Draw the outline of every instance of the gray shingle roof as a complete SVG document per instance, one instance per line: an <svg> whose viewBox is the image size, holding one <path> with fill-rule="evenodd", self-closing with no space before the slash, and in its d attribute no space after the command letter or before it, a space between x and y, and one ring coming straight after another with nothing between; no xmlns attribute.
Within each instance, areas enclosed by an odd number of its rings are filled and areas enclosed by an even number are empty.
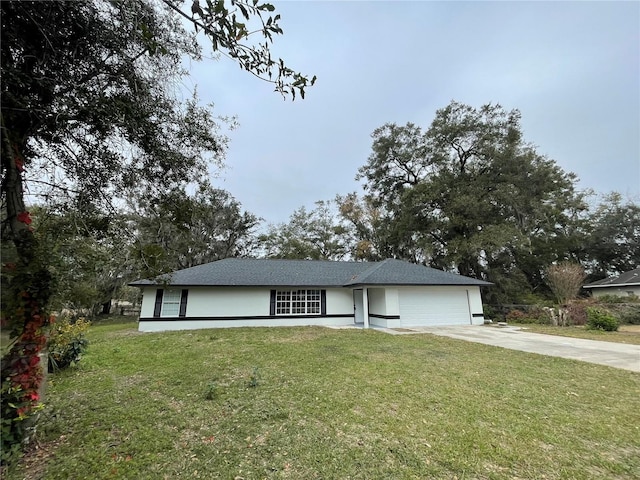
<svg viewBox="0 0 640 480"><path fill-rule="evenodd" d="M140 280L129 284L135 286L162 284L181 286L253 286L286 287L310 286L317 287L333 287L371 285L490 285L490 283L398 260L389 259L381 262L344 262L300 260L247 259L229 258L178 271L154 280Z"/></svg>
<svg viewBox="0 0 640 480"><path fill-rule="evenodd" d="M491 283L474 279L456 274L445 272L440 270L395 259L388 259L381 262L374 263L370 263L371 267L345 283L345 286L368 285L491 285Z"/></svg>
<svg viewBox="0 0 640 480"><path fill-rule="evenodd" d="M639 268L623 273L616 277L611 277L588 284L583 286L583 288L591 288L613 286L636 285L640 285L640 268Z"/></svg>

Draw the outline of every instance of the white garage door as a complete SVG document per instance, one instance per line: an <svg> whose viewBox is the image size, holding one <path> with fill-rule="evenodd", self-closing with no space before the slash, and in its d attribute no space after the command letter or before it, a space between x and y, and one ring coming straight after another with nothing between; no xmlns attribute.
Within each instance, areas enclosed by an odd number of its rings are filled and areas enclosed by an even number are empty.
<svg viewBox="0 0 640 480"><path fill-rule="evenodd" d="M399 290L399 305L401 325L404 327L419 326L452 325L467 325L471 323L471 318L468 297L466 288L454 287L426 287L422 288L407 288Z"/></svg>

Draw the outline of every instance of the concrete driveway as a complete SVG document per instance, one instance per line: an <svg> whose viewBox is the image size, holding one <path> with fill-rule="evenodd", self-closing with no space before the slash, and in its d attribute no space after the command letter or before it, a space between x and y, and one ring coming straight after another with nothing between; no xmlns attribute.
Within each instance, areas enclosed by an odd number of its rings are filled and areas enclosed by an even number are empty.
<svg viewBox="0 0 640 480"><path fill-rule="evenodd" d="M518 327L476 326L461 326L420 327L396 330L386 329L389 333L400 334L416 333L421 332L516 350L584 361L633 371L640 372L640 345L634 345L557 336L525 332Z"/></svg>

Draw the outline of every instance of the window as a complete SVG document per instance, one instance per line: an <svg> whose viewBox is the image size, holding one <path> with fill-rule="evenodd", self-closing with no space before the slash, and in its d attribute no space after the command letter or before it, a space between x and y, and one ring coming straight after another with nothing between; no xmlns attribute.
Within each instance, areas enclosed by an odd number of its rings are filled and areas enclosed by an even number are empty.
<svg viewBox="0 0 640 480"><path fill-rule="evenodd" d="M275 302L275 315L312 315L321 313L321 290L303 290L281 291L276 291Z"/></svg>
<svg viewBox="0 0 640 480"><path fill-rule="evenodd" d="M162 304L161 317L176 317L179 315L181 298L181 292L177 290L165 290L162 300Z"/></svg>

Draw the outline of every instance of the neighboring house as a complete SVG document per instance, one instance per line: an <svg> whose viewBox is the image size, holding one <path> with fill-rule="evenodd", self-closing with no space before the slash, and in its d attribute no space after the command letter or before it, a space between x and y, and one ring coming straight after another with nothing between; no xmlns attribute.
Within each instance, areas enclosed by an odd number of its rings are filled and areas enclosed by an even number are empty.
<svg viewBox="0 0 640 480"><path fill-rule="evenodd" d="M634 295L640 297L640 268L623 273L616 277L612 277L597 281L583 286L583 288L591 291L593 297L600 297L608 295L621 296L629 296Z"/></svg>
<svg viewBox="0 0 640 480"><path fill-rule="evenodd" d="M155 331L247 326L288 326L311 325L340 326L352 325L394 327L470 324L482 324L484 320L479 288L490 283L398 260L387 260L380 262L350 262L249 259L230 258L174 272L155 281L141 280L129 284L142 289L143 296L139 326L139 331Z"/></svg>

